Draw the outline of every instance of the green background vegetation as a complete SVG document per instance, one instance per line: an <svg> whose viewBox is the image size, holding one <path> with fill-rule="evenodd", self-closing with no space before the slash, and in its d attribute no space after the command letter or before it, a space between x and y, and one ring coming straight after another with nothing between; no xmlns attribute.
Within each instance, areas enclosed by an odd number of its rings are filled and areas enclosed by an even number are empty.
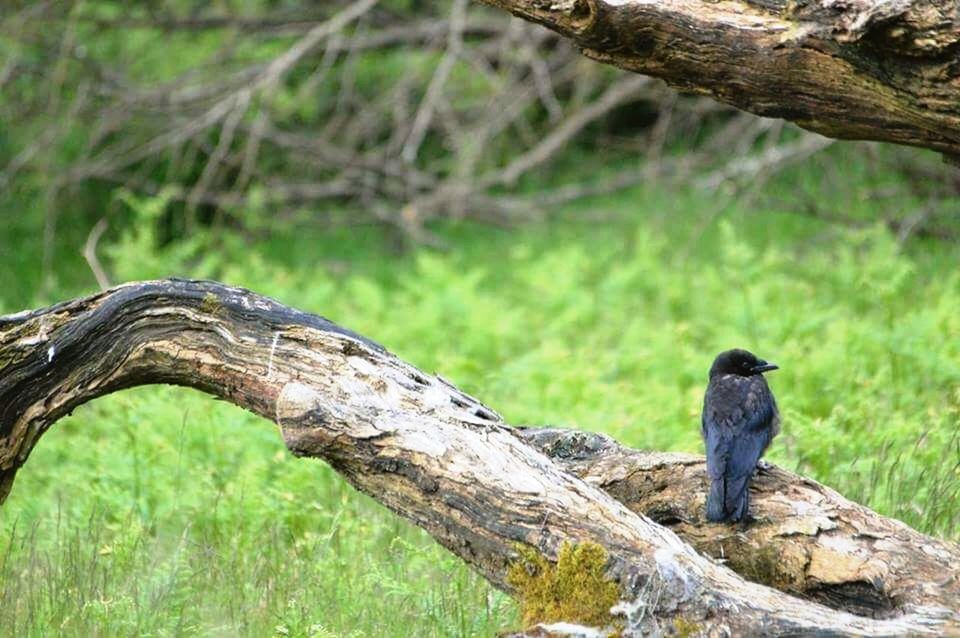
<svg viewBox="0 0 960 638"><path fill-rule="evenodd" d="M451 249L390 254L376 231L288 232L282 227L257 241L229 231L197 234L191 242L157 246L152 231L157 202L129 199L132 229L105 247L117 280L180 275L216 278L275 296L287 304L320 313L376 339L426 371L441 373L502 412L510 423L553 424L602 431L638 448L699 451L698 414L710 358L723 347L746 346L783 366L769 378L783 410L785 426L768 457L928 532L957 538L960 476L960 295L957 246L923 239L900 246L884 227L841 228L760 205L743 208L732 202L707 223L698 212L717 203L709 194L654 185L559 210L555 219L507 230L461 223L436 228ZM294 459L285 452L273 424L186 389L151 387L122 392L79 409L41 440L0 514L0 627L11 635L47 635L51 628L69 635L487 635L517 621L515 607L432 541L353 489L321 463ZM46 300L7 287L2 304L9 311L92 290L90 277L65 249L62 281ZM23 221L20 235L4 234L4 251L22 258L22 268L3 262L13 277L29 280L37 268L36 233ZM805 166L783 174L768 187L772 193L818 187L817 171Z"/></svg>
<svg viewBox="0 0 960 638"><path fill-rule="evenodd" d="M631 447L700 452L699 414L708 366L718 350L743 346L781 365L769 378L785 419L767 457L933 535L960 537L960 245L917 235L900 242L878 214L907 216L927 200L895 169L878 169L876 159L894 151L843 143L772 178L758 191L711 191L665 179L551 210L545 218L506 227L440 220L428 227L443 247L414 246L398 251L396 228L339 225L356 211L307 208L281 219L254 205L219 216L189 215L166 191L152 197L92 179L50 195L49 186L85 149L87 126L58 118L52 103L69 104L75 84L55 87L40 73L21 75L0 94L0 166L6 166L55 120L65 129L37 162L0 189L0 312L12 312L95 291L95 281L79 252L91 227L106 213L111 224L99 252L114 282L174 275L215 279L247 287L355 329L427 371L440 373L500 412L510 423L558 425L608 433ZM322 463L291 458L271 423L191 390L147 386L100 399L58 423L39 444L0 511L0 636L487 636L520 623L519 609L421 532L354 490ZM201 63L226 36L216 33L176 34L130 29L121 39L81 22L74 27L90 58L127 59L132 82L160 82ZM628 167L637 157L607 148L598 134L625 134L609 121L606 129L590 128L550 166L524 179L518 189L533 192ZM428 82L437 58L403 52L357 66L357 90L372 91L383 78L416 63ZM326 89L305 97L283 85L271 96L282 121L315 119ZM0 32L0 52L38 64L47 45L39 28L34 47ZM459 65L452 79L464 100L476 100L484 89ZM268 59L284 47L237 41L254 58ZM444 161L441 141L428 137L422 162ZM170 164L161 158L142 169L162 183ZM669 156L695 151L696 141L669 141ZM55 249L44 267L44 228ZM64 58L66 78L84 65ZM906 161L930 164L931 156L914 153ZM507 135L497 153L516 154ZM58 212L55 234L47 224L52 209ZM86 3L107 12L111 3Z"/></svg>

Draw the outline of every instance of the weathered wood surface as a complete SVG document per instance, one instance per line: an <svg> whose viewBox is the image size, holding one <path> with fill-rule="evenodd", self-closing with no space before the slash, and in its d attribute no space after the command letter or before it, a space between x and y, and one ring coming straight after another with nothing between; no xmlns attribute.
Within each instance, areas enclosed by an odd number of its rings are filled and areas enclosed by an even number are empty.
<svg viewBox="0 0 960 638"><path fill-rule="evenodd" d="M850 612L880 618L905 614L933 605L955 610L960 599L960 549L955 544L930 538L896 520L883 517L816 482L772 465L763 464L751 486L751 513L756 519L744 527L708 523L704 516L704 504L709 485L703 456L679 453L650 452L628 449L602 434L550 428L521 430L526 440L570 472L599 487L631 509L670 529L700 552L715 557L746 578Z"/></svg>
<svg viewBox="0 0 960 638"><path fill-rule="evenodd" d="M296 311L257 294L209 282L174 280L131 284L41 310L0 318L0 502L10 491L14 477L40 436L58 419L88 400L123 388L150 383L169 383L199 388L277 422L288 448L296 455L323 458L357 487L423 528L499 587L506 588L505 572L520 542L553 559L563 542L593 541L609 552L608 575L619 584L628 613L628 633L667 632L679 627L717 635L874 635L939 634L960 631L957 605L931 595L875 615L892 617L878 619L833 609L745 580L713 559L704 557L668 529L628 509L611 496L550 460L489 408L440 379L399 360L376 343L317 316ZM706 525L700 532L700 546L727 542L734 530ZM694 493L703 487L692 462L677 479ZM957 549L907 530L909 539L925 539L918 547L944 548L955 561ZM611 476L606 488L619 485L630 504L631 478ZM762 512L774 512L774 495L757 499ZM749 543L729 543L729 551L752 551Z"/></svg>
<svg viewBox="0 0 960 638"><path fill-rule="evenodd" d="M787 119L803 127L833 138L878 140L938 150L954 160L960 157L960 4L954 1L908 0L482 0L518 16L539 23L572 40L589 58L662 79L681 90L709 94L718 100L756 114Z"/></svg>

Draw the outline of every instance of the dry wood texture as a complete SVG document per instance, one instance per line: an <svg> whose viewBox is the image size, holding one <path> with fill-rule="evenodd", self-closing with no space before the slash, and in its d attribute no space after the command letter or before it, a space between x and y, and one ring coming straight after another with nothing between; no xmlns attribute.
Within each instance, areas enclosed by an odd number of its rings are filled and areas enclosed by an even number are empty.
<svg viewBox="0 0 960 638"><path fill-rule="evenodd" d="M704 519L704 504L709 485L702 455L631 450L604 435L559 429L523 429L524 438L568 471L599 487L631 509L671 529L700 552L713 556L746 578L823 603L831 607L878 618L892 617L932 605L955 609L960 598L960 547L922 535L899 521L883 517L847 499L819 483L765 463L751 486L751 513L756 519L745 527L713 524Z"/></svg>
<svg viewBox="0 0 960 638"><path fill-rule="evenodd" d="M927 0L483 0L488 3L544 25L573 41L586 56L630 70L658 77L683 90L709 94L719 100L760 115L783 118L833 138L878 140L935 149L956 160L960 155L960 4Z"/></svg>
<svg viewBox="0 0 960 638"><path fill-rule="evenodd" d="M9 493L14 477L38 439L55 421L88 400L119 389L149 383L169 383L199 388L277 422L287 447L296 455L324 459L358 488L420 526L500 588L506 588L505 572L521 543L554 560L563 542L594 541L609 554L607 573L620 586L628 634L679 630L714 635L878 635L939 634L960 631L955 579L959 550L878 516L807 480L772 469L760 477L757 508L764 521L742 534L725 526L697 524L704 478L697 457L642 456L599 437L575 438L548 432L536 436L516 430L476 399L394 357L380 345L322 318L288 308L261 295L211 282L173 280L130 284L44 309L0 318L0 501ZM632 510L592 483L596 483L637 511L648 511L708 553L722 550L729 563L757 579L835 606L838 610L746 580L687 544L671 530ZM935 580L927 570L937 560L942 567Z"/></svg>

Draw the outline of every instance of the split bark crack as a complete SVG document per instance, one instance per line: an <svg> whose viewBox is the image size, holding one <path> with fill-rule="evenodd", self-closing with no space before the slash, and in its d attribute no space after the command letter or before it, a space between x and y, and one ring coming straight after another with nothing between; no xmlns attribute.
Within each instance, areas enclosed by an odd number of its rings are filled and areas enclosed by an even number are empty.
<svg viewBox="0 0 960 638"><path fill-rule="evenodd" d="M701 514L706 477L700 456L630 450L602 435L566 430L510 427L500 416L444 379L422 372L364 336L252 292L205 281L169 280L126 284L92 296L0 318L0 502L38 439L62 416L95 397L135 385L163 383L195 387L278 422L286 445L295 455L325 459L353 485L422 528L498 587L509 590L505 574L521 543L554 560L564 542L595 542L609 553L608 572L634 616L626 619L628 634L669 632L678 627L713 635L891 635L960 633L960 550L956 545L929 537L849 501L827 487L772 466L759 472L754 501L758 521L745 530L705 523Z"/></svg>

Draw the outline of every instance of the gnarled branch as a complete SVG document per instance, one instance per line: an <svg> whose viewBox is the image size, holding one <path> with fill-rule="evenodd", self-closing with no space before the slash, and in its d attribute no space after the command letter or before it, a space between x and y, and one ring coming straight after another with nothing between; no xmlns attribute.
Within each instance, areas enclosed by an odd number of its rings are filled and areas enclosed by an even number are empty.
<svg viewBox="0 0 960 638"><path fill-rule="evenodd" d="M736 635L832 634L870 636L960 631L954 584L945 583L946 597L914 589L909 578L902 581L910 602L859 615L831 608L747 580L682 541L674 532L627 508L589 481L604 475L603 486L633 506L642 469L621 477L602 468L607 456L598 454L593 469L570 466L589 480L582 480L527 443L527 438L474 398L394 357L380 345L322 318L288 308L261 295L211 282L173 280L130 284L40 310L0 318L0 501L9 493L15 475L37 441L55 421L86 401L119 389L150 383L171 383L201 389L278 422L286 445L296 455L325 459L354 485L421 527L499 587L507 589L506 574L519 542L554 560L563 543L589 541L602 545L609 555L607 573L618 585L628 613L627 633L663 632L675 627ZM857 534L868 538L874 529L893 530L885 542L921 543L916 551L931 549L945 565L957 565L957 550L860 509L857 515L830 510L843 504L824 488L773 472L789 485L780 499L812 497L835 522L869 521ZM703 548L719 542L727 551L762 556L791 533L772 533L765 522L743 544L729 541L731 530L722 526L698 526L692 519L685 533ZM679 463L676 482L689 492L689 512L703 489L695 459ZM777 517L776 495L759 498L759 511ZM831 524L813 517L821 532ZM564 447L551 444L554 457ZM878 538L872 549L885 551Z"/></svg>
<svg viewBox="0 0 960 638"><path fill-rule="evenodd" d="M708 94L723 102L760 115L783 118L826 136L845 139L870 139L934 149L954 158L960 157L960 4L927 0L802 0L483 0L519 16L544 25L573 41L587 56L629 70L658 77L683 90Z"/></svg>

